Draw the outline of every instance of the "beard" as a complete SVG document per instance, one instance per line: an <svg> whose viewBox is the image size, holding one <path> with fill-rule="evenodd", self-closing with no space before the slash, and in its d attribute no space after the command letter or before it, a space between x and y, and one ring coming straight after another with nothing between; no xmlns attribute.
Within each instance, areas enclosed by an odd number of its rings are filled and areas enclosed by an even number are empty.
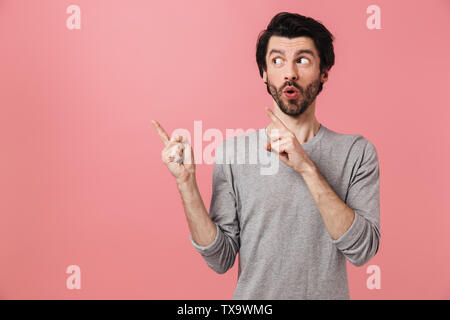
<svg viewBox="0 0 450 320"><path fill-rule="evenodd" d="M293 81L289 81L278 90L274 85L270 83L269 78L267 78L267 82L266 84L268 93L271 95L283 113L284 113L290 116L298 116L304 113L313 102L320 91L320 77L308 84L305 89ZM288 86L294 86L298 91L298 96L294 99L287 99L283 94L283 89Z"/></svg>

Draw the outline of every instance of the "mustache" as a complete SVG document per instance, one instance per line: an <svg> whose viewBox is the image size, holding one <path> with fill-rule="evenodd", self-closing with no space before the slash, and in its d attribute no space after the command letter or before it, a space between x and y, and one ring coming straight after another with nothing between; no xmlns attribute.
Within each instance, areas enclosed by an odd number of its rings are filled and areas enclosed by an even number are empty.
<svg viewBox="0 0 450 320"><path fill-rule="evenodd" d="M291 86L295 87L300 93L304 93L302 92L304 91L302 87L296 84L296 83L292 81L287 81L285 85L281 87L280 91L283 92L286 87Z"/></svg>

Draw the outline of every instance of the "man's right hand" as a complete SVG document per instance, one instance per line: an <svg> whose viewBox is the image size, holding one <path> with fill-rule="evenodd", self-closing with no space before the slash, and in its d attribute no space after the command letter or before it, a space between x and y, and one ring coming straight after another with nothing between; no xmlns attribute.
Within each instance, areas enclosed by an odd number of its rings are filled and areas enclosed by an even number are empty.
<svg viewBox="0 0 450 320"><path fill-rule="evenodd" d="M170 139L166 132L156 120L152 120L153 125L157 131L161 139L165 146L162 152L162 160L166 165L179 184L189 181L191 179L195 179L195 166L192 148L187 140L185 136L173 135Z"/></svg>
<svg viewBox="0 0 450 320"><path fill-rule="evenodd" d="M210 217L206 209L197 185L195 177L195 164L192 149L186 138L175 135L169 139L169 136L157 121L151 120L165 146L162 152L162 159L172 174L176 178L178 185L178 189L182 198L188 224L192 237L195 243L201 246L206 246L212 243L216 237L217 227Z"/></svg>

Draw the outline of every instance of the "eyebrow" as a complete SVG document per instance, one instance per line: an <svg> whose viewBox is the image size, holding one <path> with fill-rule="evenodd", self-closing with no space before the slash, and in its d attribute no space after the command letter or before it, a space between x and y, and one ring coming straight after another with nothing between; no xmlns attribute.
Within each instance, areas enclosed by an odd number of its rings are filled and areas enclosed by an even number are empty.
<svg viewBox="0 0 450 320"><path fill-rule="evenodd" d="M305 53L309 54L314 57L314 52L312 50L308 49L300 49L295 52L295 56ZM275 49L271 49L269 53L269 58L272 54L276 53L280 54L284 56L285 55L285 51L283 50Z"/></svg>

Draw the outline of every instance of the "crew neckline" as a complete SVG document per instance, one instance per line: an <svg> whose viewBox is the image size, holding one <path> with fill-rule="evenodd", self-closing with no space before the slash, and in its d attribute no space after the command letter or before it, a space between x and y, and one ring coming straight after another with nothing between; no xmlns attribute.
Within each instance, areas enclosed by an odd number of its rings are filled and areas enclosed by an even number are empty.
<svg viewBox="0 0 450 320"><path fill-rule="evenodd" d="M326 128L320 123L319 129L315 136L306 142L302 144L301 143L302 147L307 147L307 148L317 143L317 141L319 141L323 135ZM266 142L269 141L269 138L266 131L267 126L266 126L260 130L264 130L264 135L266 139Z"/></svg>

